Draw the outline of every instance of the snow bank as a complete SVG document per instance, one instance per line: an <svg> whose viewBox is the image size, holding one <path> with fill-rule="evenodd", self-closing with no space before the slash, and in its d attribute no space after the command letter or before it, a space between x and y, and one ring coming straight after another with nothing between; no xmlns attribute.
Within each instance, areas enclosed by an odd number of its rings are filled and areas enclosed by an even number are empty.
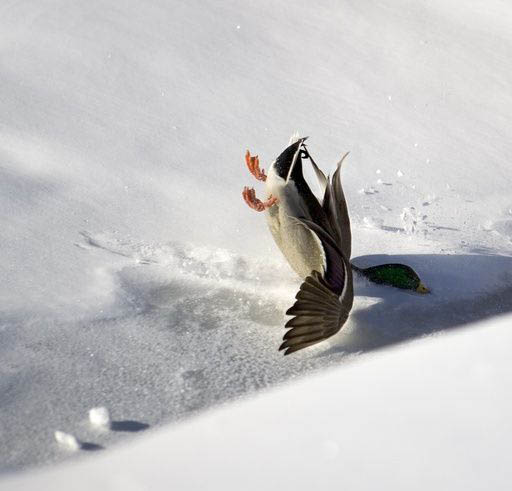
<svg viewBox="0 0 512 491"><path fill-rule="evenodd" d="M71 481L75 489L240 489L335 489L372 490L376 489L417 490L447 489L458 490L507 490L512 478L508 449L512 435L510 387L512 383L509 346L512 341L510 316L469 326L465 330L384 351L353 364L335 369L239 403L229 405L188 422L166 428L96 458L5 480L3 484L10 490L67 489Z"/></svg>

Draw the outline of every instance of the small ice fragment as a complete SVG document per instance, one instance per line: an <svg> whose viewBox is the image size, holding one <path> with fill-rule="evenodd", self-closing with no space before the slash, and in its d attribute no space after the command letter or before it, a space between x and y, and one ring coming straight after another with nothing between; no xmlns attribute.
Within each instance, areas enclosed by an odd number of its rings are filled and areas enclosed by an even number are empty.
<svg viewBox="0 0 512 491"><path fill-rule="evenodd" d="M451 189L450 183L449 185L447 182L446 187L446 189L449 190Z"/></svg>
<svg viewBox="0 0 512 491"><path fill-rule="evenodd" d="M380 205L380 208L385 211L390 211L392 210L384 205Z"/></svg>
<svg viewBox="0 0 512 491"><path fill-rule="evenodd" d="M238 25L237 24L236 29L240 29L241 27L242 26Z"/></svg>
<svg viewBox="0 0 512 491"><path fill-rule="evenodd" d="M397 172L397 176L399 177L403 177L404 174L403 174L401 170L398 170Z"/></svg>
<svg viewBox="0 0 512 491"><path fill-rule="evenodd" d="M377 185L378 183L379 185L383 183L382 179L379 178L377 181Z"/></svg>
<svg viewBox="0 0 512 491"><path fill-rule="evenodd" d="M432 161L428 158L426 160L427 165L428 164Z"/></svg>
<svg viewBox="0 0 512 491"><path fill-rule="evenodd" d="M418 147L418 143L414 143L414 147L417 148Z"/></svg>
<svg viewBox="0 0 512 491"><path fill-rule="evenodd" d="M392 100L392 96L390 95L388 95L388 101L391 101Z"/></svg>
<svg viewBox="0 0 512 491"><path fill-rule="evenodd" d="M110 418L109 413L107 408L103 407L96 407L89 410L89 420L92 425L98 427L106 427L110 425Z"/></svg>
<svg viewBox="0 0 512 491"><path fill-rule="evenodd" d="M376 174L380 174L381 172L380 168L379 170L378 168L376 171Z"/></svg>
<svg viewBox="0 0 512 491"><path fill-rule="evenodd" d="M74 451L79 450L80 446L77 440L73 435L60 431L55 431L54 437L58 444L64 448L70 451Z"/></svg>

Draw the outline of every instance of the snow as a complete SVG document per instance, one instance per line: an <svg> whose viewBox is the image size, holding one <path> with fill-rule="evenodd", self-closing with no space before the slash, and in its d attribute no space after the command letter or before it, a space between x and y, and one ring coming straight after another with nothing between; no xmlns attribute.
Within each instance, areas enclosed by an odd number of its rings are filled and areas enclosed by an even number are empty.
<svg viewBox="0 0 512 491"><path fill-rule="evenodd" d="M468 490L509 490L512 470L509 464L512 402L509 388L512 383L512 371L510 363L511 315L471 325L461 331L425 339L380 352L343 367L303 379L244 401L230 404L178 425L168 427L102 456L7 479L4 483L9 490L68 489L71 481L74 489L215 489L334 489L373 490L378 485L386 489L407 490L455 489Z"/></svg>
<svg viewBox="0 0 512 491"><path fill-rule="evenodd" d="M56 442L60 445L65 449L69 451L75 451L79 449L79 444L77 440L73 435L60 431L55 431L54 435Z"/></svg>
<svg viewBox="0 0 512 491"><path fill-rule="evenodd" d="M0 173L1 239L0 278L0 397L1 471L19 471L18 480L37 478L33 467L67 459L71 454L55 441L55 430L75 434L80 456L96 455L75 465L114 468L115 488L137 486L130 476L138 459L141 474L168 466L169 449L185 449L173 468L177 488L192 464L204 469L229 455L245 456L240 447L247 435L256 434L242 470L264 468L300 454L296 471L281 474L299 481L311 452L346 462L347 486L359 476L385 484L401 477L381 467L364 468L365 458L402 459L404 480L422 475L425 488L456 458L450 476L492 482L494 490L507 482L496 469L505 453L503 441L509 436L508 362L501 355L509 336L499 316L512 312L512 171L512 95L509 90L512 13L505 2L473 0L461 6L456 0L297 3L213 1L193 2L10 0L0 5ZM433 293L424 297L356 280L354 309L343 331L327 342L284 359L277 350L299 282L278 253L262 216L247 208L240 197L243 186L254 185L243 161L247 147L267 169L295 130L310 137L308 147L316 162L328 173L347 150L342 175L352 221L354 261L362 267L386 261L410 264ZM268 417L285 413L307 428L301 441L287 440L275 426L242 426L258 420L256 409L264 399ZM345 398L331 389L316 393L315 404L334 410L318 416L302 391L343 380ZM88 409L108 407L111 431L98 431L88 418ZM392 417L401 400L400 387L421 392L405 409L406 419ZM466 375L475 369L494 374L487 386ZM73 466L42 470L64 482ZM472 423L480 432L473 441L461 431ZM210 443L196 458L187 460L208 436ZM427 479L423 472L431 461L439 471ZM222 433L212 422L225 413ZM332 474L322 467L314 467L326 481ZM95 476L86 474L79 484L85 487ZM321 435L318 445L299 452ZM467 426L454 424L461 413ZM417 389L410 374L420 377Z"/></svg>
<svg viewBox="0 0 512 491"><path fill-rule="evenodd" d="M89 420L92 425L101 428L107 429L110 425L110 416L107 408L103 407L97 407L89 410Z"/></svg>

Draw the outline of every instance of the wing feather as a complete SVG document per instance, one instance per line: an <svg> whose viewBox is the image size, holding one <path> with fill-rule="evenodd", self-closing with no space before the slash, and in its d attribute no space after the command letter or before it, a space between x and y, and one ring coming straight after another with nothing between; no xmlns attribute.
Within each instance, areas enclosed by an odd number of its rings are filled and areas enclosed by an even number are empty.
<svg viewBox="0 0 512 491"><path fill-rule="evenodd" d="M297 294L295 304L286 312L294 317L287 322L285 327L289 329L283 337L283 342L279 349L284 350L286 355L313 345L322 341L337 333L343 326L348 317L353 301L352 276L348 270L345 275L346 280L349 284L344 287L341 296L331 290L326 282L318 271L313 271L302 284ZM306 302L304 298L304 288L308 289Z"/></svg>
<svg viewBox="0 0 512 491"><path fill-rule="evenodd" d="M286 332L279 350L284 350L287 355L320 342L337 333L345 323L353 304L352 270L350 265L351 243L350 220L340 178L340 168L346 154L338 164L332 179L328 179L311 159L316 174L321 186L325 188L324 197L318 219L311 220L299 217L294 218L318 237L325 255L325 268L323 275L316 270L305 278L298 291L294 305L287 310L286 315L294 316L285 324Z"/></svg>
<svg viewBox="0 0 512 491"><path fill-rule="evenodd" d="M340 172L342 163L348 154L347 152L338 163L337 168L332 178L326 184L322 206L328 222L333 232L334 238L341 248L347 259L350 259L351 251L351 237L350 220L346 201L341 183Z"/></svg>

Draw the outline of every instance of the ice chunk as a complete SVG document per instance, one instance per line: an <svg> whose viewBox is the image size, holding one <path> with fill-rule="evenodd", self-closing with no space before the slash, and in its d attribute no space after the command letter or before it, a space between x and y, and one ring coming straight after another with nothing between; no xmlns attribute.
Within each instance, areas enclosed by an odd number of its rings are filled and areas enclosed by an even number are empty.
<svg viewBox="0 0 512 491"><path fill-rule="evenodd" d="M397 171L397 175L400 179L401 176L402 178L404 174L403 173L403 172L400 170Z"/></svg>
<svg viewBox="0 0 512 491"><path fill-rule="evenodd" d="M96 407L89 410L89 420L92 425L98 427L105 428L110 426L110 417L108 409L105 407Z"/></svg>
<svg viewBox="0 0 512 491"><path fill-rule="evenodd" d="M60 431L55 431L54 435L56 442L64 448L70 451L74 451L79 450L80 446L77 440L73 435Z"/></svg>

